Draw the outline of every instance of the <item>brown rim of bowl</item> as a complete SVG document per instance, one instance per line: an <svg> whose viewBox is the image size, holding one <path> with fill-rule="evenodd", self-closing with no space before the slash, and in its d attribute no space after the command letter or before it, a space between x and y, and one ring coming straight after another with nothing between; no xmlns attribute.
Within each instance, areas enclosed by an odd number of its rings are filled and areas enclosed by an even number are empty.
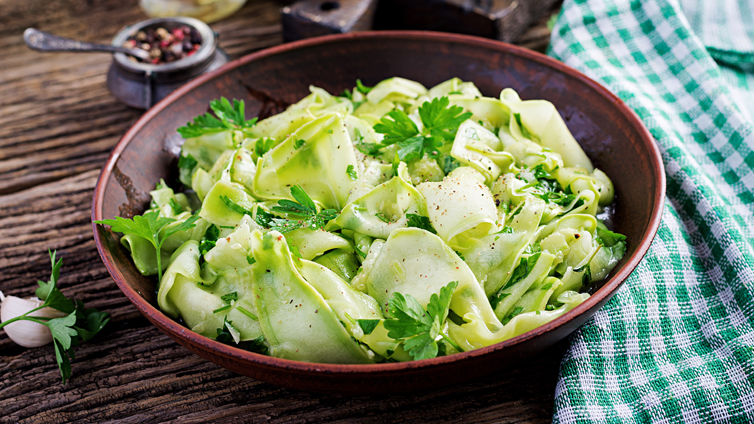
<svg viewBox="0 0 754 424"><path fill-rule="evenodd" d="M465 35L423 31L369 31L325 36L288 43L262 50L237 59L212 72L200 76L175 91L151 108L130 128L113 149L100 175L95 189L92 208L92 221L103 219L102 212L103 193L108 179L121 153L139 130L165 107L203 83L227 72L232 69L257 59L308 46L337 42L343 39L381 39L390 38L439 41L467 44L515 54L549 67L585 82L588 86L609 99L625 114L631 124L639 130L642 140L650 148L652 166L657 176L655 181L659 188L656 194L646 236L642 239L636 251L621 270L610 278L600 289L580 305L557 319L519 336L487 347L452 355L416 361L365 365L312 363L278 358L254 353L221 343L193 332L164 314L148 302L129 286L104 249L94 222L92 223L96 245L102 259L119 288L138 309L151 320L158 322L166 329L172 332L172 336L214 351L266 367L273 367L309 373L336 373L395 372L451 363L468 358L482 356L532 339L567 323L612 295L628 277L645 255L656 234L661 220L665 194L665 174L660 152L649 132L638 117L622 100L598 83L576 70L554 59L537 52L498 41Z"/></svg>

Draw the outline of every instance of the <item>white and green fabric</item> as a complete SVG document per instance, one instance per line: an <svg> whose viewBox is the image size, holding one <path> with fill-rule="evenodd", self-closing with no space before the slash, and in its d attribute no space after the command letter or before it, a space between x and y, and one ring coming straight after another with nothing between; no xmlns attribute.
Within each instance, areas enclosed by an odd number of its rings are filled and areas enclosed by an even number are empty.
<svg viewBox="0 0 754 424"><path fill-rule="evenodd" d="M659 423L754 422L754 188L754 2L745 0L566 0L552 34L550 55L594 78L624 100L643 120L662 151L667 178L667 195L662 223L650 251L615 297L571 338L571 346L563 360L555 393L555 422L655 422Z"/></svg>

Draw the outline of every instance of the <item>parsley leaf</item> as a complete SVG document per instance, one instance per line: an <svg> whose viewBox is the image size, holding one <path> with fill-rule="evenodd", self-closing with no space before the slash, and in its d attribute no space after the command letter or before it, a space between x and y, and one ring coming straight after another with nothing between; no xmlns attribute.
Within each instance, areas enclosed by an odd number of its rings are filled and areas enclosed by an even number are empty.
<svg viewBox="0 0 754 424"><path fill-rule="evenodd" d="M416 136L397 143L400 149L397 152L399 159L405 162L421 159L423 155L424 151L425 138L420 136Z"/></svg>
<svg viewBox="0 0 754 424"><path fill-rule="evenodd" d="M516 316L522 313L524 309L523 307L516 307L510 314L501 321L503 325L505 325Z"/></svg>
<svg viewBox="0 0 754 424"><path fill-rule="evenodd" d="M407 223L408 227L414 227L423 229L432 233L436 235L436 231L433 227L429 218L427 217L415 214L407 213L406 215L407 219Z"/></svg>
<svg viewBox="0 0 754 424"><path fill-rule="evenodd" d="M518 283L528 276L529 272L533 269L541 253L538 252L527 258L522 258L520 262L513 272L507 283L496 293L489 298L492 309L496 309L497 305L506 297L510 295L510 293L504 293L504 291Z"/></svg>
<svg viewBox="0 0 754 424"><path fill-rule="evenodd" d="M222 296L221 295L221 300L225 302L228 302L238 300L238 295L237 291L233 291L235 292L228 293Z"/></svg>
<svg viewBox="0 0 754 424"><path fill-rule="evenodd" d="M379 323L381 321L378 319L357 319L356 321L366 336L372 333Z"/></svg>
<svg viewBox="0 0 754 424"><path fill-rule="evenodd" d="M219 237L219 231L218 227L213 224L211 224L206 231L203 237L199 246L200 254L204 255L210 250L216 246L216 242Z"/></svg>
<svg viewBox="0 0 754 424"><path fill-rule="evenodd" d="M347 174L352 181L354 181L358 180L358 175L355 169L354 165L348 165L346 171Z"/></svg>
<svg viewBox="0 0 754 424"><path fill-rule="evenodd" d="M259 157L263 156L266 153L274 147L275 141L273 138L261 138L256 140L255 144L254 149L255 154Z"/></svg>
<svg viewBox="0 0 754 424"><path fill-rule="evenodd" d="M605 229L598 226L596 231L599 239L598 242L605 245L607 247L612 247L620 242L625 242L627 236Z"/></svg>
<svg viewBox="0 0 754 424"><path fill-rule="evenodd" d="M97 221L95 223L103 225L110 225L112 231L124 234L131 234L141 237L150 242L155 249L157 262L158 276L160 281L162 277L161 260L161 248L166 239L171 235L177 232L187 230L195 226L194 222L199 218L198 214L193 215L185 221L178 225L169 228L165 228L170 224L176 221L175 219L159 216L159 211L155 210L151 210L141 216L137 215L130 219L119 217Z"/></svg>
<svg viewBox="0 0 754 424"><path fill-rule="evenodd" d="M363 252L359 247L358 245L354 245L354 248L356 252L361 259L365 259L367 257L367 253Z"/></svg>
<svg viewBox="0 0 754 424"><path fill-rule="evenodd" d="M47 323L54 339L59 342L64 350L70 349L72 341L72 337L76 337L78 333L73 327L76 322L76 314L75 311L63 318L50 319Z"/></svg>
<svg viewBox="0 0 754 424"><path fill-rule="evenodd" d="M431 158L438 158L439 150L445 142L452 142L461 123L473 115L469 112L463 112L463 108L459 106L449 106L448 97L434 98L431 102L424 102L418 110L424 129L420 132L417 126L403 110L393 110L383 117L374 127L375 131L385 135L383 141L384 145L398 144L399 148L398 153L400 159L407 162L420 159L426 155Z"/></svg>
<svg viewBox="0 0 754 424"><path fill-rule="evenodd" d="M209 113L195 117L193 121L188 123L184 126L177 129L177 132L184 138L188 138L197 137L206 134L210 134L228 130L243 130L253 127L257 121L257 117L247 121L245 118L245 102L234 99L232 103L226 98L223 97L210 102L210 108L214 112L214 116Z"/></svg>
<svg viewBox="0 0 754 424"><path fill-rule="evenodd" d="M363 142L364 138L361 134L358 128L353 131L355 131L355 147L362 153L366 155L374 156L378 154L381 147L384 147L379 144L375 143L371 143Z"/></svg>
<svg viewBox="0 0 754 424"><path fill-rule="evenodd" d="M586 265L580 269L574 269L574 271L584 271L584 273L582 277L582 283L583 287L587 287L591 283L592 277L590 264Z"/></svg>
<svg viewBox="0 0 754 424"><path fill-rule="evenodd" d="M62 259L56 261L56 252L52 252L48 251L52 265L52 270L50 279L47 283L40 281L38 281L39 288L37 288L35 294L39 299L44 300L46 305L65 313L71 313L75 308L74 303L67 299L56 287L62 265Z"/></svg>
<svg viewBox="0 0 754 424"><path fill-rule="evenodd" d="M359 79L356 80L357 90L363 94L367 94L371 91L373 87L368 87L362 84L361 80Z"/></svg>
<svg viewBox="0 0 754 424"><path fill-rule="evenodd" d="M198 162L191 154L187 154L189 155L179 157L178 166L179 168L192 169L198 164Z"/></svg>
<svg viewBox="0 0 754 424"><path fill-rule="evenodd" d="M384 325L388 332L388 336L396 340L402 341L405 348L414 360L425 359L436 357L439 351L436 339L439 335L460 352L461 350L459 346L442 331L443 325L448 315L451 298L458 282L454 281L441 289L439 295L433 293L425 311L413 296L394 293L389 302L389 309L392 319L384 320Z"/></svg>
<svg viewBox="0 0 754 424"><path fill-rule="evenodd" d="M394 110L381 118L380 122L373 127L375 131L384 135L383 144L388 145L403 141L414 136L419 135L419 130L415 123L410 119L406 113L401 110Z"/></svg>
<svg viewBox="0 0 754 424"><path fill-rule="evenodd" d="M449 174L451 172L455 169L459 167L460 167L460 163L452 157L447 155L444 159L443 168L445 175Z"/></svg>
<svg viewBox="0 0 754 424"><path fill-rule="evenodd" d="M301 148L306 142L306 141L302 139L298 139L294 141L294 148L297 149Z"/></svg>
<svg viewBox="0 0 754 424"><path fill-rule="evenodd" d="M448 97L434 98L431 102L425 102L418 110L420 116L425 129L430 135L452 142L460 125L472 116L472 112L463 112L463 107L459 106L449 106L449 101Z"/></svg>
<svg viewBox="0 0 754 424"><path fill-rule="evenodd" d="M297 185L291 187L291 195L297 201L292 201L288 199L282 199L278 201L278 205L272 207L270 211L278 213L283 213L300 217L305 219L297 220L278 218L260 208L257 209L256 221L260 226L285 233L301 228L308 228L314 230L324 227L327 221L334 219L338 215L338 211L334 209L327 209L317 212L316 205L309 195L305 192L301 186Z"/></svg>

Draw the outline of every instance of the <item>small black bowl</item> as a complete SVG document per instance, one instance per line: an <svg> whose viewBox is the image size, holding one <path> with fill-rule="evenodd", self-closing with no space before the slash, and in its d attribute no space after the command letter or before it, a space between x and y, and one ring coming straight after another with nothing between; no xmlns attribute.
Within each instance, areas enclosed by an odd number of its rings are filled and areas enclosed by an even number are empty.
<svg viewBox="0 0 754 424"><path fill-rule="evenodd" d="M148 109L173 91L193 78L218 68L229 61L229 56L217 46L217 36L208 25L197 19L185 17L151 19L126 27L115 36L111 44L115 46L121 46L131 37L145 29L162 27L169 29L184 25L197 29L202 39L201 47L192 55L173 62L161 64L152 64L132 61L123 53L113 53L113 61L107 75L107 88L120 100L133 108Z"/></svg>

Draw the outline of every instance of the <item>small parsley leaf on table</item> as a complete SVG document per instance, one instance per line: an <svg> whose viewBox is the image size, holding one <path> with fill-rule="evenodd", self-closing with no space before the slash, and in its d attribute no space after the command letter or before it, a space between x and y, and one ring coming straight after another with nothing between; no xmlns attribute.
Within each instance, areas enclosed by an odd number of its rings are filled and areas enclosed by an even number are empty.
<svg viewBox="0 0 754 424"><path fill-rule="evenodd" d="M446 319L448 315L452 295L458 284L456 280L441 289L439 296L433 293L425 311L415 298L409 294L394 293L388 304L392 318L384 320L384 326L388 331L388 336L396 340L402 341L405 348L414 360L425 359L436 357L439 351L436 340L439 335L460 352L462 349L442 331Z"/></svg>
<svg viewBox="0 0 754 424"><path fill-rule="evenodd" d="M25 320L34 322L48 327L52 336L57 362L64 385L71 375L71 369L70 360L75 358L73 347L80 345L81 341L89 341L110 321L108 312L101 312L94 308L85 308L84 303L80 301L73 301L65 297L57 287L57 283L62 265L62 259L56 261L56 252L49 251L52 266L51 279L47 282L38 281L39 287L36 291L37 297L44 301L42 305L16 317L8 319L0 324L0 328L17 321ZM55 318L31 316L32 313L47 307L53 308L68 315L61 318Z"/></svg>

